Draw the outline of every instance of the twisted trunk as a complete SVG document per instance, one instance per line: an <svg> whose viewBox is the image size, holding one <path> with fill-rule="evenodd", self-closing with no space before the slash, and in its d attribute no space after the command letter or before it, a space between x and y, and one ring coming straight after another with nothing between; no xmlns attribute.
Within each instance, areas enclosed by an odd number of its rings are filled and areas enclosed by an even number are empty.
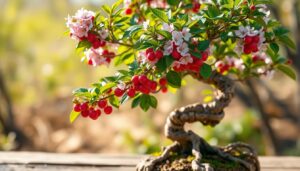
<svg viewBox="0 0 300 171"><path fill-rule="evenodd" d="M140 163L137 167L137 171L149 171L154 170L156 163L163 163L174 152L180 155L193 154L195 158L191 163L193 171L210 170L207 166L201 164L202 155L213 154L225 159L239 163L247 169L252 171L259 170L259 163L257 159L255 151L248 145L243 143L237 143L231 144L225 147L215 147L211 146L202 138L192 131L185 131L184 126L187 123L200 122L205 125L215 126L217 124L224 118L224 108L228 106L234 95L234 82L228 77L222 75L217 72L213 72L209 79L204 79L198 75L193 73L187 73L196 79L207 84L213 84L219 91L217 96L213 102L206 104L198 103L179 108L169 114L165 127L165 133L166 137L174 141L174 144L164 149L161 156L154 158L150 158ZM250 162L243 160L236 156L237 155L246 155Z"/></svg>

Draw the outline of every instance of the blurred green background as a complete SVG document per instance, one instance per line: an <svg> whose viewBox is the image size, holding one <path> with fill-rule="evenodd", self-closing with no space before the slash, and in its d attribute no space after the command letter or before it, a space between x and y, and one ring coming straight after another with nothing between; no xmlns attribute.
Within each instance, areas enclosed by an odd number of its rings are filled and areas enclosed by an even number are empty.
<svg viewBox="0 0 300 171"><path fill-rule="evenodd" d="M0 124L1 128L0 139L0 149L5 150L22 150L55 152L126 153L151 153L159 151L160 147L170 143L163 135L163 126L168 113L174 108L204 99L210 99L211 93L206 90L213 88L188 79L189 84L174 94L159 95L159 106L157 110L151 110L145 113L137 109L131 110L129 105L124 106L109 117L102 117L97 121L92 121L80 119L72 125L68 123L68 115L72 107L72 89L79 87L86 87L103 76L113 74L116 69L104 67L92 68L80 62L81 54L76 54L75 49L76 43L66 35L65 19L68 14L72 15L81 7L96 11L100 10L101 5L105 3L113 3L113 1L95 0L0 0ZM299 81L295 82L280 74L276 74L272 80L251 80L251 84L237 84L237 96L226 112L225 120L215 128L205 127L198 123L187 126L192 129L214 144L224 145L233 141L244 141L255 146L261 155L300 155L300 92ZM272 14L291 30L291 36L297 44L299 50L300 42L300 2L296 0L274 0L274 5L270 7ZM294 67L299 75L300 67L300 53L290 51L283 46L281 53L293 60Z"/></svg>

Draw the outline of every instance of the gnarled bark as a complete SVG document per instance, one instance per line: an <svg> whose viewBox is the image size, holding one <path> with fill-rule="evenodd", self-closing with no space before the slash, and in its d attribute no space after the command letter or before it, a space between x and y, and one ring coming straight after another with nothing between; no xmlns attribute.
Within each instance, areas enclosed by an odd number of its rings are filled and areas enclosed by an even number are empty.
<svg viewBox="0 0 300 171"><path fill-rule="evenodd" d="M206 104L197 103L174 110L168 117L165 127L165 133L166 137L174 141L174 144L165 148L161 156L154 158L149 158L142 162L137 167L137 171L150 171L154 169L155 165L168 159L172 152L180 154L193 154L195 158L192 162L192 168L194 171L207 170L212 169L201 164L202 155L211 154L217 155L222 158L230 160L241 164L247 169L252 171L259 170L259 164L254 150L248 144L239 143L231 144L225 147L215 147L211 146L202 138L192 131L186 131L183 126L188 123L200 122L205 125L209 125L214 126L222 120L224 116L224 108L228 106L234 94L234 83L231 79L216 72L214 72L209 79L204 79L195 74L188 73L196 79L205 83L214 85L219 91L218 95L213 102ZM246 155L251 161L250 163L235 156L236 153Z"/></svg>

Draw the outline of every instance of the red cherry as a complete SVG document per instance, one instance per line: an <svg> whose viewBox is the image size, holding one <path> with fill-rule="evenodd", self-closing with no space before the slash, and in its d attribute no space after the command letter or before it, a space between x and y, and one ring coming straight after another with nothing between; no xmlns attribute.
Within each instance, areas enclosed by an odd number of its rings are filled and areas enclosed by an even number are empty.
<svg viewBox="0 0 300 171"><path fill-rule="evenodd" d="M131 81L132 81L134 85L138 85L140 82L139 81L139 77L140 76L136 75L132 77Z"/></svg>
<svg viewBox="0 0 300 171"><path fill-rule="evenodd" d="M73 108L74 111L76 112L80 112L81 110L81 105L79 104L75 104Z"/></svg>
<svg viewBox="0 0 300 171"><path fill-rule="evenodd" d="M146 54L147 56L150 52L154 52L153 48L149 48L146 50Z"/></svg>
<svg viewBox="0 0 300 171"><path fill-rule="evenodd" d="M125 14L128 15L132 14L132 9L131 8L127 8L125 11Z"/></svg>
<svg viewBox="0 0 300 171"><path fill-rule="evenodd" d="M162 78L159 80L159 84L162 86L166 86L167 82L167 79L166 78Z"/></svg>
<svg viewBox="0 0 300 171"><path fill-rule="evenodd" d="M256 55L257 56L255 56L252 58L253 62L256 62L260 60L260 57Z"/></svg>
<svg viewBox="0 0 300 171"><path fill-rule="evenodd" d="M174 59L180 59L181 57L180 53L178 52L176 48L174 50L173 48L172 55Z"/></svg>
<svg viewBox="0 0 300 171"><path fill-rule="evenodd" d="M163 51L159 50L158 49L155 53L155 55L157 59L161 59L164 55L163 56Z"/></svg>
<svg viewBox="0 0 300 171"><path fill-rule="evenodd" d="M138 88L140 89L139 90L144 94L149 94L150 92L150 91L147 87L142 86Z"/></svg>
<svg viewBox="0 0 300 171"><path fill-rule="evenodd" d="M81 111L81 116L85 118L89 116L89 111L87 110L83 111Z"/></svg>
<svg viewBox="0 0 300 171"><path fill-rule="evenodd" d="M90 58L88 61L88 65L93 65L93 62Z"/></svg>
<svg viewBox="0 0 300 171"><path fill-rule="evenodd" d="M244 38L245 44L249 44L252 43L253 39L251 36L247 36Z"/></svg>
<svg viewBox="0 0 300 171"><path fill-rule="evenodd" d="M256 6L255 5L251 5L250 8L253 12L256 8Z"/></svg>
<svg viewBox="0 0 300 171"><path fill-rule="evenodd" d="M150 52L149 54L148 52L147 58L149 61L153 61L157 58L156 57L154 52Z"/></svg>
<svg viewBox="0 0 300 171"><path fill-rule="evenodd" d="M124 91L119 88L116 88L114 92L115 96L120 97L124 94Z"/></svg>
<svg viewBox="0 0 300 171"><path fill-rule="evenodd" d="M87 102L82 104L81 105L80 107L81 111L85 111L88 110L88 103Z"/></svg>
<svg viewBox="0 0 300 171"><path fill-rule="evenodd" d="M99 108L103 108L107 106L107 100L101 100L97 102L99 103L98 104Z"/></svg>
<svg viewBox="0 0 300 171"><path fill-rule="evenodd" d="M201 59L202 61L206 61L208 57L208 53L206 52L202 52L202 56Z"/></svg>
<svg viewBox="0 0 300 171"><path fill-rule="evenodd" d="M143 75L140 75L139 77L139 81L141 84L145 84L148 80L147 76Z"/></svg>
<svg viewBox="0 0 300 171"><path fill-rule="evenodd" d="M152 81L150 86L150 90L154 92L155 90L156 92L157 87L157 83L154 81Z"/></svg>
<svg viewBox="0 0 300 171"><path fill-rule="evenodd" d="M251 43L249 47L252 52L257 52L258 50L257 44L256 43L252 43L252 45Z"/></svg>
<svg viewBox="0 0 300 171"><path fill-rule="evenodd" d="M108 115L112 113L113 109L111 106L108 106L104 108L104 113Z"/></svg>
<svg viewBox="0 0 300 171"><path fill-rule="evenodd" d="M252 39L253 43L259 43L260 39L260 37L259 36L255 36L252 38L253 40Z"/></svg>
<svg viewBox="0 0 300 171"><path fill-rule="evenodd" d="M106 41L99 41L99 45L100 47L104 47L106 45Z"/></svg>
<svg viewBox="0 0 300 171"><path fill-rule="evenodd" d="M130 88L127 93L128 96L132 98L133 97L135 96L136 92L134 88Z"/></svg>
<svg viewBox="0 0 300 171"><path fill-rule="evenodd" d="M96 34L90 33L88 33L88 35L87 40L92 43L96 41L97 41L97 37Z"/></svg>
<svg viewBox="0 0 300 171"><path fill-rule="evenodd" d="M109 51L105 49L106 50L103 50L102 54L103 56L107 56L109 53Z"/></svg>
<svg viewBox="0 0 300 171"><path fill-rule="evenodd" d="M244 48L244 50L243 50L245 54L250 54L252 51L249 45L245 45Z"/></svg>
<svg viewBox="0 0 300 171"><path fill-rule="evenodd" d="M111 62L111 58L107 58L105 59L107 63L110 63Z"/></svg>
<svg viewBox="0 0 300 171"><path fill-rule="evenodd" d="M98 110L96 111L96 110L93 109L93 110L90 110L89 116L91 119L96 120L97 120L101 113L100 110ZM97 112L97 111L99 111ZM100 114L99 113L100 113Z"/></svg>
<svg viewBox="0 0 300 171"><path fill-rule="evenodd" d="M161 90L163 93L167 93L168 90L166 86L165 86L161 88Z"/></svg>
<svg viewBox="0 0 300 171"><path fill-rule="evenodd" d="M92 44L92 46L95 50L96 49L100 47L101 47L101 41L97 40L98 41L94 41Z"/></svg>

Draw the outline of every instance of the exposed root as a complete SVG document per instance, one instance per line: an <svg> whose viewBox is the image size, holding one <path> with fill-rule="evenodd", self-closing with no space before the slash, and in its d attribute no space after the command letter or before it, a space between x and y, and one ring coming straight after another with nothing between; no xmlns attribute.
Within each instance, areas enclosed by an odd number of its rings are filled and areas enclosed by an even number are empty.
<svg viewBox="0 0 300 171"><path fill-rule="evenodd" d="M234 143L224 147L215 147L210 145L203 139L191 131L188 132L188 133L192 140L191 143L192 145L190 149L194 157L190 164L190 168L194 171L206 171L221 170L225 170L222 168L213 168L211 164L202 162L203 157L208 156L215 156L215 158L220 158L225 161L235 163L239 166L238 171L242 167L248 171L259 171L260 169L257 157L255 151L249 145L242 143ZM172 156L174 159L174 154L183 157L188 158L188 155L184 154L183 155L184 147L177 143L175 143L166 148L162 154L158 157L152 157L148 158L140 163L137 167L137 171L158 171L159 166L171 161ZM170 169L175 171L174 168ZM189 169L183 169L186 170L191 170ZM186 162L182 164L187 164Z"/></svg>

